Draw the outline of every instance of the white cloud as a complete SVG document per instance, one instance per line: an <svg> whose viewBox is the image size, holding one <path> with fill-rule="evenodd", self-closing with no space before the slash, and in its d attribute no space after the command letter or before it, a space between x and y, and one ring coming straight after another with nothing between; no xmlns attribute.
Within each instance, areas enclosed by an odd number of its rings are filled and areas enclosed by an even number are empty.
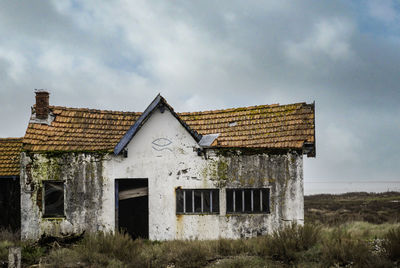
<svg viewBox="0 0 400 268"><path fill-rule="evenodd" d="M328 57L331 61L346 60L350 58L352 54L350 39L355 29L354 25L347 19L339 18L322 20L314 24L312 31L309 36L299 42L290 41L286 43L286 56L292 61L304 64L313 64L313 62L321 57Z"/></svg>
<svg viewBox="0 0 400 268"><path fill-rule="evenodd" d="M22 79L23 79L23 75L26 70L27 60L23 55L23 54L18 51L15 51L9 48L1 47L0 48L0 61L4 60L7 66L5 70L9 77L15 81L16 82L17 82Z"/></svg>
<svg viewBox="0 0 400 268"><path fill-rule="evenodd" d="M382 21L386 23L392 23L399 19L399 15L395 8L395 1L393 0L369 0L368 3L368 9L370 16L374 18Z"/></svg>

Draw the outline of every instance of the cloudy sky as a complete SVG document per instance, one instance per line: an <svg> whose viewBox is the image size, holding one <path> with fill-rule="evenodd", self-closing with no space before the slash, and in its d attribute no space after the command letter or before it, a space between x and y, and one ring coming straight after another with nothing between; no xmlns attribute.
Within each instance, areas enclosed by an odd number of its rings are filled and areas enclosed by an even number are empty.
<svg viewBox="0 0 400 268"><path fill-rule="evenodd" d="M0 6L0 137L23 136L34 100L34 89L46 88L51 92L50 101L52 105L131 111L142 111L159 91L177 111L191 111L276 103L316 102L317 158L305 159L305 176L307 180L400 181L400 0L346 1L292 1L288 0L264 1L122 1L3 1Z"/></svg>

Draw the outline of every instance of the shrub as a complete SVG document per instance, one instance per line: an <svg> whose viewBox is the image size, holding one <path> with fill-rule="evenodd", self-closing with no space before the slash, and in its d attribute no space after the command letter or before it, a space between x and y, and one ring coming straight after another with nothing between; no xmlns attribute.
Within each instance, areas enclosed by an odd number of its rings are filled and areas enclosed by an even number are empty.
<svg viewBox="0 0 400 268"><path fill-rule="evenodd" d="M324 240L322 250L322 254L324 262L327 266L337 265L342 266L369 267L377 267L378 257L374 257L371 253L370 248L366 242L361 240L352 238L350 233L341 228L336 228L331 234L331 235Z"/></svg>
<svg viewBox="0 0 400 268"><path fill-rule="evenodd" d="M317 242L320 238L320 227L312 225L307 224L303 226L295 224L292 224L287 227L280 229L274 232L267 240L267 245L266 253L276 259L289 263L295 260L301 251L305 251L316 245Z"/></svg>
<svg viewBox="0 0 400 268"><path fill-rule="evenodd" d="M399 227L389 230L387 234L385 236L382 245L385 251L388 258L394 261L399 261L400 259L400 225Z"/></svg>
<svg viewBox="0 0 400 268"><path fill-rule="evenodd" d="M22 263L30 265L39 263L41 256L42 258L45 254L45 248L43 248L35 244L30 242L27 242L23 244L21 252L22 258Z"/></svg>
<svg viewBox="0 0 400 268"><path fill-rule="evenodd" d="M215 247L215 241L181 241L177 240L173 241L164 242L159 246L160 248L157 252L158 254L154 256L156 258L151 261L151 264L155 267L164 267L170 264L173 264L177 267L198 267L203 266L208 263L208 260L216 256L217 252L212 251Z"/></svg>
<svg viewBox="0 0 400 268"><path fill-rule="evenodd" d="M128 234L116 232L117 233L108 233L101 232L97 233L86 235L82 241L73 249L80 253L81 259L84 262L90 264L97 264L106 266L111 260L118 260L124 263L132 263L141 268L144 264L139 262L140 249L143 243L143 240L132 240Z"/></svg>
<svg viewBox="0 0 400 268"><path fill-rule="evenodd" d="M221 239L217 241L217 252L222 256L229 256L238 255L245 251L246 251L247 247L243 239L236 240L230 239ZM249 241L253 241L253 239L249 239Z"/></svg>

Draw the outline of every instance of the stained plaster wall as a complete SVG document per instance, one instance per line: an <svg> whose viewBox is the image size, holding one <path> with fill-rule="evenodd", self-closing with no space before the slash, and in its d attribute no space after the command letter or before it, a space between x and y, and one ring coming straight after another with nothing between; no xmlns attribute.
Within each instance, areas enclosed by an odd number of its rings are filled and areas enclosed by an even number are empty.
<svg viewBox="0 0 400 268"><path fill-rule="evenodd" d="M21 161L22 166L21 173L21 235L22 239L37 239L43 234L57 236L82 233L84 230L91 231L103 230L103 226L101 221L101 217L103 194L103 180L102 176L103 156L99 154L86 154L82 153L78 154L73 153L65 154L32 154L22 153ZM64 181L64 205L65 217L51 218L43 218L44 207L43 200L43 182L46 180L57 180Z"/></svg>
<svg viewBox="0 0 400 268"><path fill-rule="evenodd" d="M302 155L295 152L289 152L282 154L260 153L237 151L224 151L207 149L200 157L197 152L198 144L168 110L163 113L156 110L127 146L128 157L109 155L69 154L55 156L47 155L23 155L22 186L22 237L35 239L44 233L54 235L77 233L82 231L115 230L115 179L138 179L147 178L149 185L149 238L153 240L237 238L265 234L289 221L303 222L303 167ZM225 187L269 187L271 195L271 214L226 215ZM220 188L220 215L176 215L175 191L177 187L186 188ZM41 182L46 179L65 179L65 219L43 219L37 197L41 189Z"/></svg>
<svg viewBox="0 0 400 268"><path fill-rule="evenodd" d="M206 150L205 155L198 156L197 152L198 144L168 110L163 113L156 111L131 141L128 146L128 157L112 157L104 166L105 176L111 184L107 184L104 192L105 200L104 205L107 224L111 229L115 229L114 192L113 179L134 178L148 178L149 184L149 238L155 240L188 239L207 239L248 237L266 233L289 221L303 222L303 164L302 155L295 152L280 154L257 153L236 151L231 152L210 150ZM271 214L236 215L226 215L225 187L269 187L271 192ZM220 215L176 215L176 200L175 191L177 187L186 188L220 188Z"/></svg>

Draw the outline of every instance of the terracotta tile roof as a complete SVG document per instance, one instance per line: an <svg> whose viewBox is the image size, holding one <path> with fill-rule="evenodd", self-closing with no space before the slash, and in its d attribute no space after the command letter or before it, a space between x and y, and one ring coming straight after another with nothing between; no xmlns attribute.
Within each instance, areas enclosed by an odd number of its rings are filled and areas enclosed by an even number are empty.
<svg viewBox="0 0 400 268"><path fill-rule="evenodd" d="M304 142L314 143L314 104L299 103L289 105L268 105L210 111L183 113L178 113L181 119L187 123L190 127L202 135L216 133L221 133L213 146L220 147L240 147L290 149L302 149ZM142 113L107 111L49 106L55 117L51 125L30 123L23 141L24 150L37 151L95 151L102 150L111 152L120 140Z"/></svg>
<svg viewBox="0 0 400 268"><path fill-rule="evenodd" d="M20 157L22 141L22 138L0 138L0 176L20 176Z"/></svg>
<svg viewBox="0 0 400 268"><path fill-rule="evenodd" d="M220 133L220 135L212 145L215 147L240 147L263 148L290 149L302 149L304 142L314 143L314 104L299 103L288 105L267 105L221 110L186 113L181 113L180 116L189 126L203 135L207 134Z"/></svg>
<svg viewBox="0 0 400 268"><path fill-rule="evenodd" d="M54 106L49 107L55 117L54 121L50 125L34 123L29 123L26 133L23 140L23 149L30 151L98 151L102 150L107 151L111 151L130 127L142 113L108 111L89 109L70 108Z"/></svg>

